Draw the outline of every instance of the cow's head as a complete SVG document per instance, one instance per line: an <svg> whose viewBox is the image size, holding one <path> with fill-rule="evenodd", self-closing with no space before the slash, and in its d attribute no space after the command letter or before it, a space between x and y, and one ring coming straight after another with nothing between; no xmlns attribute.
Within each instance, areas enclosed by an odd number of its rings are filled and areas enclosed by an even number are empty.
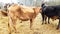
<svg viewBox="0 0 60 34"><path fill-rule="evenodd" d="M42 12L42 8L41 7L37 7L32 9L36 12L34 13L39 13L40 12L41 13Z"/></svg>

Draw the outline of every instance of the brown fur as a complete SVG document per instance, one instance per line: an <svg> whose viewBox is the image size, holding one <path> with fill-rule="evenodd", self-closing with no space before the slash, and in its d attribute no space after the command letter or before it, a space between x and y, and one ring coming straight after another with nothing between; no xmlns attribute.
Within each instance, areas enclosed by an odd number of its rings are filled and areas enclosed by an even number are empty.
<svg viewBox="0 0 60 34"><path fill-rule="evenodd" d="M17 31L16 28L16 22L17 18L23 21L31 20L30 21L30 29L32 27L32 23L36 16L40 11L41 8L39 7L33 8L29 7L31 8L25 6L21 6L20 4L20 6L16 4L15 4L10 7L8 9L9 13L8 11L9 21L9 25L13 24L14 25L12 25L15 30L16 31ZM11 22L10 20L11 18ZM7 26L9 27L11 26ZM11 32L10 31L10 33L11 33Z"/></svg>
<svg viewBox="0 0 60 34"><path fill-rule="evenodd" d="M51 17L53 21L57 19L58 17L59 16L55 16Z"/></svg>

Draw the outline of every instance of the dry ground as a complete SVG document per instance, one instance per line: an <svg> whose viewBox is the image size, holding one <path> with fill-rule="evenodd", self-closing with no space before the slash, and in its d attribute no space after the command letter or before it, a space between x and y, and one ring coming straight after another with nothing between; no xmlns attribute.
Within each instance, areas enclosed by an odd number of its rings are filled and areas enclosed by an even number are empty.
<svg viewBox="0 0 60 34"><path fill-rule="evenodd" d="M50 19L50 24L47 24L41 25L42 21L42 18L40 13L39 16L38 14L33 23L32 30L30 30L29 25L30 27L30 22L28 21L23 21L21 24L19 20L18 20L16 24L17 28L17 30L20 32L18 33L14 33L14 29L12 28L11 27L12 34L60 34L60 29L58 30L56 30L57 24L58 24L58 20L53 21L51 20ZM1 18L0 19L0 34L8 34L8 17L3 17Z"/></svg>

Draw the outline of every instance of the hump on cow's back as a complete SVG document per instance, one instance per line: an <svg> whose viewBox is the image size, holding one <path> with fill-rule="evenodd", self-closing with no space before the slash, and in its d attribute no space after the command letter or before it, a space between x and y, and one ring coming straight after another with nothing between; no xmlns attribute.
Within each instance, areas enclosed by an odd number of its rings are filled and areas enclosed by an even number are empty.
<svg viewBox="0 0 60 34"><path fill-rule="evenodd" d="M29 12L34 13L34 10L31 8L33 7L31 7L20 5L21 10L25 13Z"/></svg>
<svg viewBox="0 0 60 34"><path fill-rule="evenodd" d="M26 12L30 13L34 13L33 9L31 8L22 8L22 10L24 13L28 13Z"/></svg>

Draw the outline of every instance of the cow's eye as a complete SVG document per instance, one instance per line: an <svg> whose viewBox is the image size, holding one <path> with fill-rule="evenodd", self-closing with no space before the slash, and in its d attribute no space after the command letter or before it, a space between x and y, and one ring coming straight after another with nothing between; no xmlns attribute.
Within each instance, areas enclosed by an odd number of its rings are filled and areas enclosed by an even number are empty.
<svg viewBox="0 0 60 34"><path fill-rule="evenodd" d="M42 10L42 9L43 8L39 9Z"/></svg>

